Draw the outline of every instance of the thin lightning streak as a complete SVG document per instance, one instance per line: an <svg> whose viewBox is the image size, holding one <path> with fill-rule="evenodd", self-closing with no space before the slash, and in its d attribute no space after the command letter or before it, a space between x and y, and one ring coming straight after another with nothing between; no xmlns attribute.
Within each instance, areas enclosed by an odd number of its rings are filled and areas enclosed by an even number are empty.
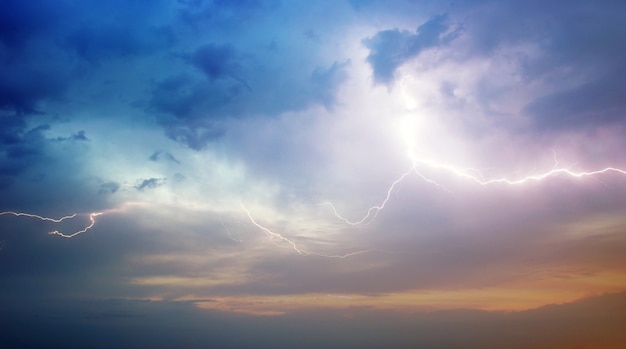
<svg viewBox="0 0 626 349"><path fill-rule="evenodd" d="M109 209L104 211L85 214L80 214L76 213L62 217L58 219L27 213L8 211L4 212L0 212L0 216L5 215L23 216L56 223L59 223L65 220L74 218L78 216L88 215L90 223L84 228L67 235L57 230L49 232L50 235L56 235L65 238L72 238L88 231L94 227L96 223L96 217L107 214L124 211L129 206L134 206L143 205L143 203L137 202L129 202L117 208Z"/></svg>
<svg viewBox="0 0 626 349"><path fill-rule="evenodd" d="M221 219L220 218L220 223L227 233L228 237L232 240L238 243L240 243L243 241L236 238L232 236L230 229L225 225Z"/></svg>
<svg viewBox="0 0 626 349"><path fill-rule="evenodd" d="M412 173L416 174L423 180L429 183L440 187L444 190L449 191L445 186L433 180L426 177L418 171L419 164L434 169L447 171L459 177L467 179L483 186L500 183L510 185L521 185L531 181L540 181L552 176L563 175L567 175L576 178L588 177L613 172L626 176L626 170L613 167L607 167L603 169L591 171L575 172L568 168L560 167L557 159L556 152L553 151L554 159L555 163L551 170L540 174L526 176L519 179L509 179L505 177L492 179L485 179L483 175L478 170L470 168L466 169L459 169L453 166L432 161L417 158L411 154L412 167L393 182L387 191L385 198L380 204L370 207L362 218L358 220L351 220L340 214L336 208L331 202L327 202L319 204L329 206L336 218L350 225L359 225L373 220L380 211L384 209L390 199L392 193L396 186Z"/></svg>
<svg viewBox="0 0 626 349"><path fill-rule="evenodd" d="M49 221L57 223L59 223L67 219L75 218L78 214L74 214L62 217L58 219L57 219L46 217L41 216L33 214L17 212L8 211L6 212L0 212L0 215L6 215L23 216L27 217L36 218L43 221Z"/></svg>
<svg viewBox="0 0 626 349"><path fill-rule="evenodd" d="M56 235L60 236L64 238L72 238L78 235L86 232L92 228L95 224L96 222L95 217L99 216L105 213L106 212L95 212L89 214L90 223L88 226L81 230L75 232L71 234L65 234L58 231L54 231L47 233L51 235Z"/></svg>
<svg viewBox="0 0 626 349"><path fill-rule="evenodd" d="M0 212L0 215L13 215L18 217L23 216L27 217L34 218L44 221L48 221L56 223L59 223L65 220L74 218L78 216L76 213L62 217L58 219L27 213L8 211L6 212ZM51 235L56 235L60 236L64 238L71 238L77 235L84 233L89 230L96 224L95 217L99 216L105 213L113 211L113 210L102 212L94 212L89 214L90 224L83 229L70 234L65 234L57 230L47 233Z"/></svg>
<svg viewBox="0 0 626 349"><path fill-rule="evenodd" d="M575 172L567 168L557 168L558 164L549 171L541 174L531 175L518 179L514 180L506 178L507 177L486 180L481 176L476 176L471 174L466 170L460 170L452 166L445 164L441 164L425 160L416 161L435 169L441 169L446 170L460 177L469 179L480 185L484 186L497 183L502 183L512 185L516 185L523 184L530 181L539 181L552 176L563 174L578 178L597 175L611 172L615 172L626 176L626 170L618 169L620 168L608 167L603 169L591 171Z"/></svg>
<svg viewBox="0 0 626 349"><path fill-rule="evenodd" d="M269 239L278 247L284 247L275 242L279 240L289 245L296 252L301 255L311 256L312 255L323 257L334 258L339 258L341 259L360 254L368 252L367 250L357 251L342 255L330 255L312 251L308 251L298 247L296 243L280 234L274 232L260 224L256 221L248 209L242 204L240 204L242 210L246 213L252 224L264 232Z"/></svg>
<svg viewBox="0 0 626 349"><path fill-rule="evenodd" d="M359 225L369 220L370 218L373 219L377 216L378 212L385 208L386 205L389 200L394 189L402 180L413 172L415 168L411 168L410 170L404 173L397 179L392 183L387 192L385 199L378 205L369 208L366 215L361 219L357 221L352 221L339 214L335 206L331 202L327 202L316 204L319 205L324 205L329 206L337 218L341 220L350 225Z"/></svg>

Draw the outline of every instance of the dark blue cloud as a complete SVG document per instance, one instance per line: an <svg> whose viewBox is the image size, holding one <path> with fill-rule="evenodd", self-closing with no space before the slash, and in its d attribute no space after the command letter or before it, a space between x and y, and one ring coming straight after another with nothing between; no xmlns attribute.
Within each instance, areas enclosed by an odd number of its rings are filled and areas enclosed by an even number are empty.
<svg viewBox="0 0 626 349"><path fill-rule="evenodd" d="M0 53L0 62L4 68L0 73L0 109L11 110L23 114L48 111L38 109L39 103L50 99L72 101L66 94L67 90L81 79L91 73L85 64L112 58L135 56L153 52L158 49L166 49L175 42L174 34L167 25L154 24L152 20L156 6L144 6L146 1L136 1L124 2L114 1L105 3L88 1L84 2L16 1L3 1L0 8Z"/></svg>
<svg viewBox="0 0 626 349"><path fill-rule="evenodd" d="M4 69L0 73L0 110L10 111L21 116L39 112L43 112L37 107L40 102L47 99L59 99L63 94L63 92L68 84L66 79L69 77L63 68L55 69L54 63L49 65L50 61L44 63L45 57L31 57L17 54L12 57L3 60Z"/></svg>
<svg viewBox="0 0 626 349"><path fill-rule="evenodd" d="M49 29L54 25L58 24L58 20L63 14L64 5L60 2L53 2L42 0L25 1L15 0L7 0L0 3L0 42L9 47L14 48L22 46L31 38Z"/></svg>
<svg viewBox="0 0 626 349"><path fill-rule="evenodd" d="M159 161L160 159L164 159L171 162L178 164L180 164L180 161L174 157L171 153L164 151L155 151L149 158L149 160L154 161Z"/></svg>
<svg viewBox="0 0 626 349"><path fill-rule="evenodd" d="M134 186L137 190L142 191L145 189L152 189L156 188L165 184L165 179L163 178L150 178L148 179L139 180L138 182L139 183Z"/></svg>
<svg viewBox="0 0 626 349"><path fill-rule="evenodd" d="M237 89L223 90L209 82L197 80L188 75L178 75L169 77L156 83L152 91L147 112L158 114L160 125L164 128L166 136L195 150L203 150L212 141L220 137L225 131L219 124L219 119L224 117L224 111L220 110L238 95Z"/></svg>
<svg viewBox="0 0 626 349"><path fill-rule="evenodd" d="M249 91L251 88L241 76L241 64L238 58L238 53L232 45L218 45L212 43L199 48L190 56L190 63L202 71L210 80L214 80L226 78L231 78L245 86Z"/></svg>
<svg viewBox="0 0 626 349"><path fill-rule="evenodd" d="M552 87L530 103L521 111L532 117L535 128L531 131L546 131L569 130L626 122L625 116L626 83L623 78L624 74L623 63L626 59L624 21L626 3L610 0L593 2L581 1L571 1L565 6L556 2L540 2L496 1L487 0L479 2L459 1L456 16L465 16L464 31L468 46L456 53L463 59L478 56L489 57L497 53L498 49L526 45L535 48L536 52L513 55L511 59L518 64L525 83L544 83ZM489 104L495 94L488 94L481 97L482 103ZM514 21L510 18L520 18Z"/></svg>
<svg viewBox="0 0 626 349"><path fill-rule="evenodd" d="M195 68L204 74L204 78L188 74L173 75L154 83L147 109L147 113L156 113L168 137L195 150L204 150L210 142L220 138L227 131L223 126L223 121L232 118L241 118L252 117L260 114L270 116L292 110L300 110L315 104L322 104L328 109L332 108L336 101L335 96L338 88L348 78L347 69L351 65L349 61L335 62L329 66L317 66L309 71L301 71L279 61L280 65L273 67L251 54L240 53L231 46L210 44L201 47L188 57L187 61ZM253 81L260 88L253 88L242 77L244 72L249 72Z"/></svg>
<svg viewBox="0 0 626 349"><path fill-rule="evenodd" d="M112 181L108 182L107 182L100 185L100 188L98 192L100 194L111 194L115 193L119 190L120 186L120 184L116 182Z"/></svg>
<svg viewBox="0 0 626 349"><path fill-rule="evenodd" d="M129 24L121 25L113 23L114 24L102 24L98 27L90 24L85 24L79 27L68 34L66 38L66 43L67 47L75 51L77 55L89 61L95 62L108 57L125 57L135 55L144 54L169 47L174 44L175 38L172 30L166 27L154 28L138 28L130 26Z"/></svg>
<svg viewBox="0 0 626 349"><path fill-rule="evenodd" d="M242 91L242 85L237 82L233 84L227 81L222 83L216 83L195 78L189 75L178 75L168 77L154 84L154 88L152 90L148 108L148 112L155 112L173 117L179 120L190 120L199 117L206 119L218 119L228 116L224 108L229 104L238 98Z"/></svg>
<svg viewBox="0 0 626 349"><path fill-rule="evenodd" d="M299 110L318 103L331 108L335 101L333 94L345 78L345 65L339 64L331 67L312 64L305 66L295 63L309 54L293 49L292 38L274 30L251 32L241 21L247 21L252 25L260 24L278 14L284 5L277 1L181 1L177 3L136 1L122 2L117 0L105 3L87 1L79 3L62 1L54 4L44 1L29 3L11 1L3 3L3 14L14 13L19 20L7 15L2 35L5 45L0 48L0 60L8 67L0 72L0 108L26 117L33 114L56 115L57 111L50 109L51 102L69 112L76 103L97 103L106 100L129 100L146 111L144 121L156 120L168 137L196 150L205 149L211 141L219 138L225 131L222 120L262 114L267 116L291 110ZM93 78L111 75L108 84L120 90L128 89L136 94L118 95L112 87L108 93L101 93ZM267 51L268 43L274 43L275 51ZM314 30L322 42L321 29ZM98 118L103 114L96 113L91 117ZM129 74L119 74L127 68ZM59 115L71 119L72 115Z"/></svg>
<svg viewBox="0 0 626 349"><path fill-rule="evenodd" d="M363 40L364 45L371 50L367 58L373 70L375 83L389 84L393 81L395 70L401 65L410 59L416 57L424 50L438 46L447 44L453 40L459 35L458 31L449 32L448 15L439 15L420 25L414 34L408 31L401 31L397 29L380 31L372 37Z"/></svg>
<svg viewBox="0 0 626 349"><path fill-rule="evenodd" d="M239 31L243 29L239 24L243 21L248 21L252 20L256 17L263 17L282 5L280 0L237 0L233 1L223 0L215 0L211 1L199 0L183 0L178 2L182 7L179 14L182 21L197 31L207 28L213 28L216 26L229 30Z"/></svg>
<svg viewBox="0 0 626 349"><path fill-rule="evenodd" d="M59 141L89 141L89 139L85 134L85 130L81 130L77 132L68 137L58 137L54 140Z"/></svg>
<svg viewBox="0 0 626 349"><path fill-rule="evenodd" d="M4 177L3 182L8 181L10 177L16 176L24 171L30 166L39 162L46 158L45 149L47 140L42 132L49 130L50 125L42 125L29 129L21 118L14 116L0 116L0 120L3 126L0 130L0 178Z"/></svg>
<svg viewBox="0 0 626 349"><path fill-rule="evenodd" d="M198 151L204 150L210 142L215 140L224 135L225 129L218 125L209 122L195 121L188 123L166 123L164 124L166 135L170 138L187 146L191 149Z"/></svg>
<svg viewBox="0 0 626 349"><path fill-rule="evenodd" d="M323 68L319 67L314 70L311 76L311 80L314 86L314 97L328 109L332 108L335 102L335 98L338 87L347 79L348 75L345 69L349 66L350 62L349 60L341 63L336 62L327 68Z"/></svg>
<svg viewBox="0 0 626 349"><path fill-rule="evenodd" d="M525 111L534 117L535 124L542 129L572 129L600 125L610 124L618 122L626 123L626 82L620 77L624 76L621 71L617 70L612 73L618 74L598 79L575 87L563 90L539 97L525 107Z"/></svg>
<svg viewBox="0 0 626 349"><path fill-rule="evenodd" d="M179 75L166 78L156 83L152 91L152 95L149 105L150 111L154 111L172 115L178 118L185 118L190 114L195 105L201 102L203 96L191 77L187 75Z"/></svg>
<svg viewBox="0 0 626 349"><path fill-rule="evenodd" d="M558 12L548 34L536 33L544 54L525 63L525 72L529 79L554 79L557 75L559 79L576 81L581 77L585 77L584 82L576 82L565 85L562 89L539 97L528 105L526 111L535 118L537 126L542 129L569 129L616 123L626 124L626 81L623 77L626 72L623 63L626 59L626 33L623 29L624 18L622 14L626 11L626 3L609 1L602 4L596 3L577 2ZM572 73L559 76L558 71L568 70Z"/></svg>

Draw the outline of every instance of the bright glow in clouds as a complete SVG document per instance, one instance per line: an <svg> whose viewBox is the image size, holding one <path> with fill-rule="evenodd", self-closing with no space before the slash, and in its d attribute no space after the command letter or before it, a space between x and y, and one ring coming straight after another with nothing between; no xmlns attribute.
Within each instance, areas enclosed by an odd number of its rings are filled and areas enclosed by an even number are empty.
<svg viewBox="0 0 626 349"><path fill-rule="evenodd" d="M349 225L357 225L365 223L376 217L379 211L385 208L395 188L403 181L412 174L416 175L422 180L447 190L445 186L432 179L426 177L418 171L420 164L430 168L443 170L480 185L487 185L499 183L514 185L526 184L532 181L538 181L546 179L549 177L560 175L566 175L579 178L589 176L599 175L612 172L615 172L622 175L626 175L626 170L612 167L608 167L603 169L585 172L576 172L566 168L557 167L559 163L555 161L555 166L549 171L516 179L501 178L487 179L477 170L473 169L459 169L453 166L425 159L412 158L413 165L408 171L404 173L390 185L382 202L368 209L366 215L359 219L353 221L343 216L339 213L334 205L330 202L319 203L319 205L328 205L337 218Z"/></svg>
<svg viewBox="0 0 626 349"><path fill-rule="evenodd" d="M599 170L576 172L566 168L558 167L558 162L554 153L555 163L551 170L517 179L501 178L486 179L477 169L460 169L444 163L417 158L414 154L414 147L407 139L408 148L413 166L390 185L382 202L368 209L366 215L357 220L353 221L341 215L331 202L319 203L318 205L328 205L337 218L349 225L358 225L371 221L387 204L395 188L411 174L417 175L420 179L446 190L445 186L432 179L427 178L419 172L420 165L435 169L445 171L483 186L493 184L523 185L529 182L543 180L553 176L564 175L580 178L590 176L595 176L613 172L622 175L626 176L626 170L613 167L607 167ZM353 252L342 255L329 255L318 252L307 251L298 247L295 242L278 233L274 232L258 223L247 208L243 204L239 205L253 224L267 234L268 238L277 246L282 247L275 241L278 240L290 246L296 252L301 255L314 255L333 258L343 258L367 252L366 250ZM70 234L65 234L58 231L48 232L52 235L56 235L66 238L71 238L88 231L96 224L95 218L101 215L120 212L123 208L117 208L99 212L88 213L90 224L84 228ZM24 216L57 223L76 217L76 213L56 219L28 213L6 211L8 212L0 212L0 215ZM230 238L234 239L228 229L221 223L227 231Z"/></svg>
<svg viewBox="0 0 626 349"><path fill-rule="evenodd" d="M439 174L448 173L467 181L468 185L477 184L482 186L499 184L514 185L527 185L533 182L550 179L551 177L566 176L578 178L597 176L613 173L626 177L626 170L615 167L608 167L587 171L576 171L571 168L559 166L558 154L553 151L554 163L552 168L545 171L516 178L503 177L497 178L488 178L477 169L471 168L461 168L429 156L428 152L430 148L437 148L438 144L427 144L426 149L422 150L421 143L413 133L420 125L415 123L416 118L408 117L401 123L400 132L406 144L406 152L412 165L407 171L403 173L389 186L383 199L380 203L370 207L363 217L351 220L340 214L334 204L330 202L319 203L318 205L329 207L338 219L350 225L358 225L369 222L378 215L380 211L384 209L391 197L393 191L404 181L413 174L427 183L437 186L445 191L449 191L444 184L436 179L425 176L421 171L428 169L430 173ZM407 96L403 86L401 92L405 100L406 108L415 108L415 101ZM428 128L420 133L428 133ZM444 140L445 136L440 135L440 139Z"/></svg>

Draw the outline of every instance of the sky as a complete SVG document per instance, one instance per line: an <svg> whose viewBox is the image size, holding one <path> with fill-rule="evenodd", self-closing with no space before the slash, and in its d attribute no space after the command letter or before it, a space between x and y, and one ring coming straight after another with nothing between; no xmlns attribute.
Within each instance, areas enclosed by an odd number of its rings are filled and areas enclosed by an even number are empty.
<svg viewBox="0 0 626 349"><path fill-rule="evenodd" d="M0 348L208 347L337 348L620 348L626 337L619 325L626 320L626 45L626 4L619 1L373 0L320 1L254 0L83 0L0 1L0 307Z"/></svg>

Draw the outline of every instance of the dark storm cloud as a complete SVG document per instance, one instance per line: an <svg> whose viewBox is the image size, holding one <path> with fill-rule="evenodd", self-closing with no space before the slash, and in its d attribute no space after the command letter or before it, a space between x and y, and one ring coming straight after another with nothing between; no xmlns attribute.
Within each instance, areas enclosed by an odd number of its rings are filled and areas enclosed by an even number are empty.
<svg viewBox="0 0 626 349"><path fill-rule="evenodd" d="M616 75L605 78L601 78L571 89L567 89L540 97L526 106L525 111L536 117L536 123L541 127L549 129L570 128L578 128L593 125L626 121L624 114L626 110L626 83L622 77L626 75L620 71L614 71Z"/></svg>
<svg viewBox="0 0 626 349"><path fill-rule="evenodd" d="M0 128L0 144L6 146L16 144L21 141L22 135L26 128L27 127L24 119L16 115L3 113L0 113L0 120L2 123L3 128Z"/></svg>
<svg viewBox="0 0 626 349"><path fill-rule="evenodd" d="M63 205L52 205L61 211L81 202L79 206L85 208L103 205L103 196L93 195L102 192L114 193L117 189L111 186L100 188L98 183L76 182L82 175L89 161L83 152L88 151L86 141L99 133L86 128L68 136L62 135L47 139L44 134L55 132L59 121L72 122L76 117L76 105L83 105L89 110L84 121L110 117L100 109L104 103L113 104L118 97L99 92L103 85L93 79L103 75L110 77L113 86L133 89L149 82L153 78L128 67L132 63L168 49L176 43L170 24L156 19L164 8L163 3L151 2L147 7L145 1L78 2L36 1L3 1L0 5L0 62L3 68L0 72L0 193L2 206L27 207L35 208L62 196L66 197ZM120 67L129 71L120 79ZM121 98L136 99L142 97L126 95ZM111 181L107 178L98 181Z"/></svg>
<svg viewBox="0 0 626 349"><path fill-rule="evenodd" d="M7 176L6 181L10 177L20 174L33 164L45 159L45 152L46 140L43 132L49 129L50 125L42 125L29 129L26 125L22 118L12 115L0 117L0 122L2 122L2 128L0 128L0 177Z"/></svg>
<svg viewBox="0 0 626 349"><path fill-rule="evenodd" d="M79 131L70 136L50 138L47 134L54 128L48 124L33 123L28 117L11 114L0 114L0 174L0 206L4 209L21 209L40 210L44 205L52 212L64 215L68 210L75 210L77 203L85 209L101 205L93 196L95 188L91 183L77 180L82 178L81 166L85 164L84 152L88 149L90 143L84 132ZM61 204L56 200L63 198Z"/></svg>
<svg viewBox="0 0 626 349"><path fill-rule="evenodd" d="M201 103L204 97L202 92L194 84L193 79L187 75L179 75L177 76L172 76L155 83L150 102L150 110L152 110L172 115L178 118L185 118L190 114L195 104Z"/></svg>
<svg viewBox="0 0 626 349"><path fill-rule="evenodd" d="M85 132L84 130L80 130L69 137L58 137L54 140L59 141L89 141L89 137L86 137Z"/></svg>
<svg viewBox="0 0 626 349"><path fill-rule="evenodd" d="M540 96L529 103L523 111L532 117L538 130L580 129L585 127L624 122L626 93L623 63L626 59L626 32L623 25L626 6L623 2L606 0L597 2L577 1L568 2L567 6L554 2L549 3L536 1L524 2L513 1L497 2L492 1L472 2L459 2L456 16L465 18L464 37L469 43L467 55L460 55L465 59L473 55L492 56L500 49L518 45L534 45L538 52L522 53L510 57L518 63L526 82L541 82L550 87ZM493 100L493 96L487 95L481 98L486 102Z"/></svg>
<svg viewBox="0 0 626 349"><path fill-rule="evenodd" d="M156 188L165 184L165 179L163 178L150 178L148 179L139 180L138 182L139 183L134 186L137 190L141 191L145 189L152 189Z"/></svg>
<svg viewBox="0 0 626 349"><path fill-rule="evenodd" d="M268 116L291 110L300 110L319 103L330 109L335 102L334 93L346 78L347 63L338 62L328 65L293 63L309 56L292 48L291 39L271 32L258 31L256 41L243 40L224 32L224 28L241 29L241 21L264 21L282 8L280 2L270 1L218 2L185 1L169 8L162 2L151 3L149 7L142 1L96 3L48 2L25 2L3 1L1 36L0 59L6 67L0 73L0 108L26 118L35 113L51 117L57 113L49 108L52 102L66 111L77 103L101 103L73 93L79 91L102 100L113 97L93 90L90 79L101 74L114 77L109 83L136 91L147 91L147 95L124 95L124 99L134 100L146 106L146 121L155 117L167 136L195 150L205 150L210 142L222 136L226 130L221 121L226 118L260 114ZM190 39L188 27L180 21L176 11L195 18L201 18L202 33L214 38L230 35L221 41L198 42ZM152 69L140 74L131 64L141 61L143 66L149 66L156 57L163 60ZM276 49L270 52L265 49L264 42L274 42ZM163 74L157 67L171 63ZM190 68L180 67L181 56ZM317 29L316 34L323 39L323 31ZM119 75L123 69L129 69L129 74ZM101 118L99 112L91 118ZM59 117L71 119L71 114ZM190 51L181 47L194 47Z"/></svg>
<svg viewBox="0 0 626 349"><path fill-rule="evenodd" d="M241 93L243 85L238 82L221 81L216 83L195 78L189 75L178 75L168 77L154 84L147 112L156 112L169 117L160 120L166 125L168 120L176 120L183 123L187 120L192 120L200 118L207 120L223 118L230 115L227 108L229 104L238 98Z"/></svg>
<svg viewBox="0 0 626 349"><path fill-rule="evenodd" d="M205 150L211 142L223 136L226 131L224 128L210 121L198 120L193 120L181 122L176 120L166 121L162 123L165 129L166 136L173 140L185 145L191 149L197 151Z"/></svg>
<svg viewBox="0 0 626 349"><path fill-rule="evenodd" d="M153 2L147 7L145 1L113 1L105 3L96 2L34 1L25 2L7 1L0 5L0 60L4 68L0 71L0 109L27 120L35 114L49 118L58 117L57 111L50 108L52 101L55 106L62 106L65 112L72 110L70 106L77 102L85 103L84 97L74 93L77 87L88 94L99 93L84 88L82 84L89 83L89 79L100 74L100 69L106 70L109 75L117 75L107 65L121 58L126 59L125 63L132 63L132 59L144 58L157 52L165 52L178 41L170 24L156 19L164 8L161 3ZM116 81L126 86L145 84L152 78L134 72L128 76L130 81ZM62 117L73 118L71 113ZM101 115L97 112L94 117Z"/></svg>
<svg viewBox="0 0 626 349"><path fill-rule="evenodd" d="M199 69L209 78L213 80L221 78L230 77L238 70L235 49L230 45L223 45L209 44L197 49L190 58L190 63L197 67Z"/></svg>
<svg viewBox="0 0 626 349"><path fill-rule="evenodd" d="M263 16L282 5L280 0L237 0L233 1L223 0L208 1L200 0L182 0L178 2L182 7L179 13L181 20L195 30L200 30L209 26L221 26L231 30L239 30L243 29L237 24L243 21L253 19L254 17Z"/></svg>
<svg viewBox="0 0 626 349"><path fill-rule="evenodd" d="M175 39L171 30L167 28L141 28L144 30L139 30L128 25L122 26L114 24L102 24L100 28L89 24L85 24L84 27L79 27L67 35L66 42L67 46L74 50L76 54L85 59L94 62L109 57L121 57L148 53L162 48L166 48L174 43Z"/></svg>
<svg viewBox="0 0 626 349"><path fill-rule="evenodd" d="M231 45L220 45L211 43L197 49L190 58L190 63L203 72L210 80L214 80L226 78L230 78L241 83L249 90L251 89L247 82L240 76L242 68L238 58L238 54L235 48Z"/></svg>
<svg viewBox="0 0 626 349"><path fill-rule="evenodd" d="M159 15L155 12L162 10L157 1L148 7L143 6L142 1L135 3L121 3L114 1L110 3L97 5L102 12L100 16L93 18L87 17L83 19L70 17L71 21L63 35L60 46L89 63L98 63L109 59L139 57L166 51L175 45L178 41L173 28L169 23L162 23L152 18ZM89 9L77 8L78 11L89 13Z"/></svg>
<svg viewBox="0 0 626 349"><path fill-rule="evenodd" d="M540 42L546 42L541 46L545 54L537 59L527 63L526 72L531 78L541 78L547 80L553 78L576 81L582 77L584 82L576 82L566 85L562 89L540 97L528 105L527 111L536 118L537 124L541 127L550 129L575 128L618 122L625 123L626 102L626 81L623 77L626 72L622 63L626 60L626 32L623 24L626 5L620 2L593 3L578 2L563 11L559 11L556 22L548 35L541 33L539 37ZM559 76L557 72L565 67L570 73Z"/></svg>
<svg viewBox="0 0 626 349"><path fill-rule="evenodd" d="M179 162L171 153L164 151L155 151L149 158L149 160L154 161L158 161L163 158L168 161L178 164L180 164L180 160Z"/></svg>
<svg viewBox="0 0 626 349"><path fill-rule="evenodd" d="M434 17L418 27L415 34L408 31L401 31L397 29L380 31L372 37L363 40L364 45L371 50L367 58L373 70L375 83L389 84L393 81L395 70L401 65L407 61L417 56L424 50L438 46L445 45L449 43L459 35L458 31L449 32L450 27L447 14Z"/></svg>
<svg viewBox="0 0 626 349"><path fill-rule="evenodd" d="M46 111L37 108L41 101L52 99L69 98L65 94L68 88L75 84L77 79L85 75L83 62L100 60L120 56L130 56L151 52L158 48L164 48L175 41L167 28L152 26L149 22L151 12L141 6L144 2L113 2L105 4L87 2L71 4L65 2L33 1L25 2L7 1L0 5L0 39L5 44L0 46L0 60L4 68L0 73L0 109L11 110L21 114ZM132 19L121 24L123 18ZM98 9L94 13L93 5Z"/></svg>
<svg viewBox="0 0 626 349"><path fill-rule="evenodd" d="M110 181L112 182L107 182L100 185L99 194L105 194L109 193L112 194L118 191L120 187L120 184L116 182Z"/></svg>
<svg viewBox="0 0 626 349"><path fill-rule="evenodd" d="M5 67L0 72L0 110L12 111L22 117L27 114L42 112L38 107L39 102L46 99L57 99L63 95L69 76L66 68L57 65L62 63L38 54L30 55L26 53L10 53L2 56L2 48L0 48L0 59Z"/></svg>
<svg viewBox="0 0 626 349"><path fill-rule="evenodd" d="M195 150L205 150L210 143L223 136L227 131L223 125L223 121L233 117L239 119L261 115L270 117L286 111L301 110L315 104L321 104L331 110L336 101L336 92L348 77L347 70L351 61L335 62L328 66L316 66L310 71L297 69L280 60L278 66L269 68L267 62L258 58L248 58L245 63L239 59L239 54L230 46L208 45L200 48L190 58L189 63L205 75L204 79L188 74L174 75L154 83L147 109L148 112L155 112L168 137ZM253 89L240 75L241 71L255 72L250 78L263 88ZM261 69L251 69L258 65Z"/></svg>
<svg viewBox="0 0 626 349"><path fill-rule="evenodd" d="M5 150L8 158L17 159L39 155L43 146L44 139L42 132L50 129L50 125L41 125L28 130L20 135L19 141L11 144L12 146Z"/></svg>
<svg viewBox="0 0 626 349"><path fill-rule="evenodd" d="M56 3L35 0L26 2L17 0L8 0L0 2L0 41L9 47L13 48L21 46L29 39L50 28L55 24L62 13L61 7Z"/></svg>

